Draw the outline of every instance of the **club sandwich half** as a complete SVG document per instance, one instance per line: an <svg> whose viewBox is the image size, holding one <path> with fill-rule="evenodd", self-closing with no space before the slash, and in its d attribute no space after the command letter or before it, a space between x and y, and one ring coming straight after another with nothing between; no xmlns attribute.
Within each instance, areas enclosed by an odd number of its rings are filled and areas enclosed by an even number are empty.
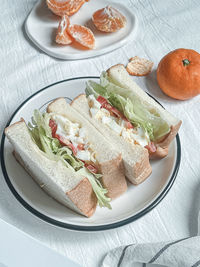
<svg viewBox="0 0 200 267"><path fill-rule="evenodd" d="M102 207L106 207L111 208L110 201L125 192L127 188L127 184L125 179L122 158L120 153L116 151L112 144L109 143L106 138L101 135L95 127L94 127L66 102L64 98L59 98L51 103L48 107L46 112L42 114L37 110L34 111L32 122L27 125L23 119L11 125L5 129L5 133L14 148L14 155L17 160L34 179L47 193L59 202L82 215L89 217L93 215L98 204Z"/></svg>

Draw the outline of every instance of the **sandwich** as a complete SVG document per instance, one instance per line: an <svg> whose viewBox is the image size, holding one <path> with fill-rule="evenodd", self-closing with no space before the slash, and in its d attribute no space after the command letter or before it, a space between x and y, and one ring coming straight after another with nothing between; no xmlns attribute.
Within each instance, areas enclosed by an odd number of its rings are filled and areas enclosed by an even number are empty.
<svg viewBox="0 0 200 267"><path fill-rule="evenodd" d="M125 174L131 183L138 184L144 181L151 173L151 168L149 158L161 158L167 155L169 145L174 138L182 122L172 115L163 108L153 99L144 92L130 77L123 65L116 65L101 74L100 83L92 81L88 81L86 85L86 95L82 94L75 98L71 103L72 107L78 111L106 137L109 142L114 145L116 149L122 153L125 170Z"/></svg>
<svg viewBox="0 0 200 267"><path fill-rule="evenodd" d="M120 97L128 98L132 101L135 106L136 102L140 106L139 115L141 111L145 112L139 116L144 120L149 121L149 127L146 131L148 132L149 136L149 144L153 144L154 148L152 151L151 146L147 146L151 159L156 158L162 158L167 156L170 143L173 141L182 123L182 121L163 108L162 106L145 92L133 81L128 73L122 64L117 64L107 70L106 75L109 81L114 84L121 88L122 88L119 93ZM137 112L137 110L134 111Z"/></svg>
<svg viewBox="0 0 200 267"><path fill-rule="evenodd" d="M108 142L106 138L101 135L96 128L92 125L77 112L71 105L67 104L64 98L58 98L48 105L47 110L48 114L56 114L58 118L64 117L66 121L65 128L67 127L67 118L75 128L76 127L79 126L79 134L81 138L77 138L77 132L75 131L74 133L69 130L68 138L75 147L76 151L75 156L82 161L87 169L93 173L94 173L99 180L104 188L108 191L106 196L112 199L114 199L124 193L127 189L127 185L124 173L124 169L122 157L120 152L117 152L113 145ZM58 119L58 128L59 124L62 120L60 122ZM70 135L75 133L75 136ZM95 174L95 173L100 172L100 174Z"/></svg>
<svg viewBox="0 0 200 267"><path fill-rule="evenodd" d="M60 98L51 103L48 107L46 112L42 114L36 109L31 121L27 125L23 119L11 125L5 129L5 134L13 146L14 150L14 155L17 160L41 187L44 190L57 201L80 214L88 217L92 216L96 209L97 203L101 207L111 208L110 201L125 192L127 188L127 184L125 179L121 154L117 152L109 142L89 123L75 110L67 103L64 98Z"/></svg>

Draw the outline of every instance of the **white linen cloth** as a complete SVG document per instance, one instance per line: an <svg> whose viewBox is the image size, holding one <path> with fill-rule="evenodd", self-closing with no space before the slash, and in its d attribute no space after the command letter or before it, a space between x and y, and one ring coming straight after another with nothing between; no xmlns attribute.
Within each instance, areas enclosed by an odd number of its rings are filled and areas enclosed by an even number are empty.
<svg viewBox="0 0 200 267"><path fill-rule="evenodd" d="M137 15L139 22L139 27L137 35L131 42L122 48L105 55L87 60L73 61L63 61L52 58L40 51L29 41L24 32L24 20L36 2L35 0L25 0L15 1L7 0L1 2L0 21L1 19L0 38L0 133L1 135L6 123L14 111L25 99L38 90L50 84L63 79L82 76L98 76L100 72L117 63L127 64L129 58L135 55L150 59L154 62L154 68L152 73L146 77L139 78L132 77L141 87L159 100L169 111L173 113L183 121L180 131L180 136L182 148L182 161L176 181L168 194L156 208L140 219L128 225L109 231L94 233L79 233L57 228L42 221L23 208L9 190L4 180L2 173L0 173L0 218L14 225L47 245L79 263L83 266L95 267L100 265L107 252L117 247L134 243L138 244L174 240L196 235L198 210L200 206L200 168L199 159L200 113L199 96L189 101L182 102L173 100L165 96L160 90L157 84L155 70L160 59L171 50L182 47L195 49L200 52L200 2L196 0L119 0Z"/></svg>

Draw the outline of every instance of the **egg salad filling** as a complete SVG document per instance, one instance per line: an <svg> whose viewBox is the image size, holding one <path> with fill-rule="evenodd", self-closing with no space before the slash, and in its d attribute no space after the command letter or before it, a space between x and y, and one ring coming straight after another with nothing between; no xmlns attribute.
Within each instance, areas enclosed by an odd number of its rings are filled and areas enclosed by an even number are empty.
<svg viewBox="0 0 200 267"><path fill-rule="evenodd" d="M41 150L45 153L45 156L52 160L57 161L62 161L64 165L72 171L83 177L87 177L97 198L100 207L106 207L110 209L111 207L110 203L111 199L106 196L108 191L104 188L99 180L102 176L98 169L98 162L96 158L96 154L92 146L88 140L86 133L83 127L77 123L71 121L67 118L58 114L52 113L45 113L41 114L39 110L35 110L32 119L32 121L28 123L28 128L30 133L33 140L39 148Z"/></svg>
<svg viewBox="0 0 200 267"><path fill-rule="evenodd" d="M53 120L57 126L57 129L55 133L56 136L61 139L61 142L65 143L68 147L68 145L72 147L73 145L73 152L77 158L85 162L90 163L97 163L96 156L96 154L92 148L92 145L88 142L84 128L80 127L81 126L77 123L72 122L65 117L60 115L54 114L51 116L51 120Z"/></svg>
<svg viewBox="0 0 200 267"><path fill-rule="evenodd" d="M97 100L92 94L88 96L88 104L90 108L90 113L92 117L99 120L104 124L106 125L114 131L120 136L121 136L127 141L132 144L138 144L144 147L148 146L150 139L147 132L144 131L142 127L139 126L135 127L118 111L113 107L102 97L98 97Z"/></svg>

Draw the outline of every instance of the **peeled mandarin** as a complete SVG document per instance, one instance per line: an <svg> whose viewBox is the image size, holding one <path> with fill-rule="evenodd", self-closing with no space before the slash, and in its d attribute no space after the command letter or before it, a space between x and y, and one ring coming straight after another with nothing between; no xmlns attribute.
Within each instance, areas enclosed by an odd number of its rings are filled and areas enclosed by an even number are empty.
<svg viewBox="0 0 200 267"><path fill-rule="evenodd" d="M97 29L104 32L115 32L122 28L126 25L126 18L116 9L110 6L105 6L107 7L98 10L93 14L92 19L93 22Z"/></svg>
<svg viewBox="0 0 200 267"><path fill-rule="evenodd" d="M69 26L67 30L70 36L77 42L83 46L90 49L94 49L95 45L95 39L94 35L90 29L84 26L80 25L78 25L74 24L74 25Z"/></svg>
<svg viewBox="0 0 200 267"><path fill-rule="evenodd" d="M77 12L86 1L84 0L46 0L47 5L50 10L55 14L59 16L63 16L66 15L70 16Z"/></svg>
<svg viewBox="0 0 200 267"><path fill-rule="evenodd" d="M68 28L70 24L69 18L66 14L65 16L63 16L59 24L56 37L56 43L66 45L71 44L73 40L73 38L68 34L67 29Z"/></svg>

